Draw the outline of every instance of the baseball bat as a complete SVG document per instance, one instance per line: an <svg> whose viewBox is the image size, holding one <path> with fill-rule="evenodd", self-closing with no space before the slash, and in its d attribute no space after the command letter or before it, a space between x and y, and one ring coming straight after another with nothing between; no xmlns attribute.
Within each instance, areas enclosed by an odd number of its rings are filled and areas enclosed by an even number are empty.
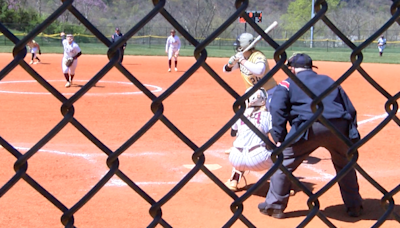
<svg viewBox="0 0 400 228"><path fill-rule="evenodd" d="M259 35L249 46L245 48L243 52L245 52L252 48L262 39L261 35ZM264 30L265 33L267 34L275 28L278 24L277 20L276 22L275 20L269 27Z"/></svg>

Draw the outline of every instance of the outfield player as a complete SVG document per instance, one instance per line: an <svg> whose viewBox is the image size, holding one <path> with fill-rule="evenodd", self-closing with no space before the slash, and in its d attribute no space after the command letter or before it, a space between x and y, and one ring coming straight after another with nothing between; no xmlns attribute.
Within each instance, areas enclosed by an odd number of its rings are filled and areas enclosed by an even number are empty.
<svg viewBox="0 0 400 228"><path fill-rule="evenodd" d="M168 53L168 61L169 67L168 72L171 72L171 68L172 62L171 64L172 58L173 57L174 57L175 63L175 71L177 71L177 66L178 62L177 61L179 54L179 53L181 46L181 42L179 38L176 34L176 32L173 28L170 32L171 35L167 38L165 51Z"/></svg>
<svg viewBox="0 0 400 228"><path fill-rule="evenodd" d="M273 121L271 135L278 146L298 133L313 116L312 104L313 100L291 78L287 78L278 85L270 105L270 110ZM293 173L312 152L321 147L329 151L333 165L338 175L349 163L347 156L349 146L339 137L320 121L316 121L294 140L291 145L283 149L283 166ZM330 122L331 126L354 143L358 141L360 137L357 127L356 111L347 95L341 86L335 89L322 99L323 116ZM259 204L258 207L261 213L277 218L283 218L288 202L292 183L280 168L270 177L270 186L265 201ZM318 74L311 69L314 67L311 57L303 53L297 53L290 58L287 64L291 71L312 93L318 96L332 87L335 81L328 76ZM347 210L347 214L352 217L359 217L362 213L363 209L356 172L354 168L350 168L347 173L342 175L338 182L341 195ZM286 125L290 123L290 128Z"/></svg>
<svg viewBox="0 0 400 228"><path fill-rule="evenodd" d="M65 32L60 33L64 50L64 53L62 61L62 70L64 75L67 82L64 87L70 87L72 83L72 81L75 75L75 71L78 63L77 58L82 54L81 50L79 46L75 41L74 43L74 38L72 34L67 34L65 38ZM68 59L69 58L73 58L73 61L71 66L67 66L66 63Z"/></svg>
<svg viewBox="0 0 400 228"><path fill-rule="evenodd" d="M112 43L116 42L123 37L123 35L118 27L116 28L115 29L115 34L112 35L111 40ZM120 63L122 63L124 55L124 51L127 45L126 41L121 47L120 49L121 53L121 56Z"/></svg>
<svg viewBox="0 0 400 228"><path fill-rule="evenodd" d="M232 126L232 136L237 135L229 156L229 160L233 167L231 178L224 184L229 188L234 191L238 190L238 184L245 170L258 171L268 170L273 164L273 163L270 157L272 152L269 148L268 150L264 141L240 119ZM262 87L252 95L250 97L247 102L247 107L243 115L258 129L267 137L272 126L270 113L266 109L267 93ZM251 89L250 87L246 92Z"/></svg>
<svg viewBox="0 0 400 228"><path fill-rule="evenodd" d="M386 40L384 36L381 36L378 40L378 45L379 55L382 56L383 54L383 52L386 46Z"/></svg>
<svg viewBox="0 0 400 228"><path fill-rule="evenodd" d="M27 44L27 45L30 49L31 55L32 53L30 64L35 64L40 63L40 59L38 58L37 54L41 55L41 51L39 43L38 43L34 40L30 40ZM36 59L38 61L33 61Z"/></svg>

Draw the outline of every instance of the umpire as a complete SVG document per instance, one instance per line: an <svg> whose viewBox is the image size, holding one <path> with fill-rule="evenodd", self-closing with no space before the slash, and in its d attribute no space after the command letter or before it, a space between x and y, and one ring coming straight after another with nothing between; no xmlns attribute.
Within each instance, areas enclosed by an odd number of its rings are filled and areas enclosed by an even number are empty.
<svg viewBox="0 0 400 228"><path fill-rule="evenodd" d="M112 43L116 42L120 39L121 39L123 35L118 27L116 28L115 29L115 33L112 35L111 40ZM121 63L122 63L124 55L124 51L127 45L126 41L120 48L121 54L120 64Z"/></svg>
<svg viewBox="0 0 400 228"><path fill-rule="evenodd" d="M314 115L311 109L312 99L291 79L289 78L281 82L274 93L270 106L272 118L272 126L271 135L279 147L283 141L293 135L308 120ZM346 155L348 151L349 147L325 126L318 121L313 123L303 135L297 138L291 146L283 150L283 164L289 171L294 172L299 165L315 150L320 147L324 147L330 152L332 160L336 173L340 172L348 162ZM323 116L331 122L335 128L354 142L360 139L359 133L357 129L356 110L343 89L339 86L322 100L324 109ZM277 218L284 218L284 212L287 206L292 183L279 168L271 177L270 182L270 186L264 203L259 203L258 207L261 213ZM288 61L288 66L298 79L302 81L314 94L318 96L333 84L334 80L325 75L319 75L311 69L313 68L312 60L307 54L297 53L292 56ZM359 192L359 187L355 169L351 169L339 182L340 191L349 216L356 217L362 215L362 199ZM287 132L287 122L289 122L291 129Z"/></svg>

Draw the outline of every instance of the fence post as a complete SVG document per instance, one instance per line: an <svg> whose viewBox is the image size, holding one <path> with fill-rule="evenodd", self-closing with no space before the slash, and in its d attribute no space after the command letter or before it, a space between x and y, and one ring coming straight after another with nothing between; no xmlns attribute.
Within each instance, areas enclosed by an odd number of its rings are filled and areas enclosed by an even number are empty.
<svg viewBox="0 0 400 228"><path fill-rule="evenodd" d="M329 40L328 38L326 41L326 47L328 53Z"/></svg>

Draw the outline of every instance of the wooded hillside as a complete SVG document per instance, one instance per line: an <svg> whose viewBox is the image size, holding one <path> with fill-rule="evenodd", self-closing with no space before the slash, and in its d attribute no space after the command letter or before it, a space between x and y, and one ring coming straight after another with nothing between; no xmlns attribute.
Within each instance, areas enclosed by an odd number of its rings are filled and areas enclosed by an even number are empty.
<svg viewBox="0 0 400 228"><path fill-rule="evenodd" d="M364 31L375 31L385 23L390 17L390 7L393 2L389 0L373 1L349 0L327 0L328 6L328 17L345 35L362 38ZM149 0L77 0L72 4L103 33L113 33L113 28L117 26L125 31L131 28L154 8L153 1ZM196 37L205 37L224 22L235 10L235 0L167 0L165 8L175 19ZM266 0L260 1L250 0L248 10L263 11L263 19L259 26L264 28L277 19L280 29L295 32L311 18L311 0ZM34 13L38 15L36 21L43 20L62 4L62 0L0 0L3 6L0 12L0 21L10 26L13 22L24 23L15 18L10 22L6 16L6 10L25 11L31 14ZM171 26L168 21L159 14L146 25L146 33L165 33ZM75 19L71 13L67 11L58 20L59 25L53 27L53 31L64 29L64 23L79 25L79 21ZM244 26L238 22L233 24L222 36L231 37L232 31L243 30ZM316 35L326 36L327 30L323 22L318 22L315 28ZM399 26L395 24L391 29L399 30ZM159 34L145 34L149 35L161 35ZM395 36L392 40L398 40Z"/></svg>

